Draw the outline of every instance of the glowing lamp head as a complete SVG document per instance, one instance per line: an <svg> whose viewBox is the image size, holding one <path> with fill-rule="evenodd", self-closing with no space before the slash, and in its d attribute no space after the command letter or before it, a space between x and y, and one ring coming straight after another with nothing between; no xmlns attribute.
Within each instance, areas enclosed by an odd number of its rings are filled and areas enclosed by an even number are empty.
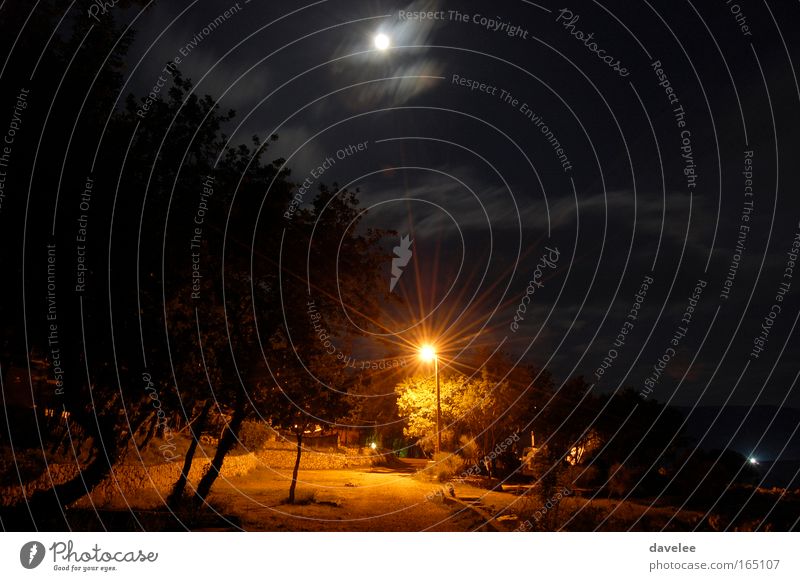
<svg viewBox="0 0 800 581"><path fill-rule="evenodd" d="M374 44L375 48L381 51L385 51L390 47L391 43L390 38L386 34L380 33L374 37Z"/></svg>
<svg viewBox="0 0 800 581"><path fill-rule="evenodd" d="M373 441L370 445L370 447L372 450L376 450L377 446L378 445L374 442Z"/></svg>
<svg viewBox="0 0 800 581"><path fill-rule="evenodd" d="M430 344L426 344L421 346L419 350L419 356L422 361L427 362L431 362L435 360L437 355L434 347Z"/></svg>

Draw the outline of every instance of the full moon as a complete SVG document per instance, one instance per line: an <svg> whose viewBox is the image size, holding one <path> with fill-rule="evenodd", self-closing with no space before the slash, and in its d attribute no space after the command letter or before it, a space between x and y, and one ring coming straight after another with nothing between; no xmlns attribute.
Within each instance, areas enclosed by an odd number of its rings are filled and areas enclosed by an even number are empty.
<svg viewBox="0 0 800 581"><path fill-rule="evenodd" d="M390 38L385 34L381 33L374 36L374 44L377 49L382 51L388 49L390 45Z"/></svg>

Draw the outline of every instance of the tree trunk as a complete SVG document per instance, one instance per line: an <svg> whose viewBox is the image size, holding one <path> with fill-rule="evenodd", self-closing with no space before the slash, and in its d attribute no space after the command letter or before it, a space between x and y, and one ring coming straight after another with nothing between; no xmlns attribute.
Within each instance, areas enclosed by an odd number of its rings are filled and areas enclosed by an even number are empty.
<svg viewBox="0 0 800 581"><path fill-rule="evenodd" d="M295 491L297 482L297 478L300 464L302 448L302 431L298 431L296 434L297 446L297 450L296 459L293 471L288 500L289 504L293 504L295 499Z"/></svg>
<svg viewBox="0 0 800 581"><path fill-rule="evenodd" d="M64 521L64 513L67 506L85 495L106 478L111 473L111 467L104 455L100 455L74 478L64 483L45 490L35 491L22 506L15 505L10 512L17 518L11 518L3 524L9 530L58 530L66 524L69 531L69 523ZM115 453L112 446L107 446L107 452L113 457Z"/></svg>
<svg viewBox="0 0 800 581"><path fill-rule="evenodd" d="M199 415L194 422L189 425L190 432L192 439L186 453L184 462L181 473L172 490L167 500L168 506L173 509L177 508L183 496L188 477L196 450L198 446L199 439L205 426L210 409L212 404L212 400L207 400L204 405Z"/></svg>
<svg viewBox="0 0 800 581"><path fill-rule="evenodd" d="M156 427L158 422L157 420L157 416L154 414L151 420L145 436L141 443L137 444L137 448L139 452L143 451L147 445L152 439L155 434Z"/></svg>
<svg viewBox="0 0 800 581"><path fill-rule="evenodd" d="M246 402L241 402L238 406L234 413L232 418L219 441L216 452L208 469L201 479L196 490L194 502L196 508L204 503L210 491L222 468L225 457L232 448L237 440L239 431L246 414L247 406Z"/></svg>
<svg viewBox="0 0 800 581"><path fill-rule="evenodd" d="M482 463L483 464L482 469L486 472L486 476L490 478L492 477L491 460L489 457L490 452L492 451L490 435L489 430L485 430L483 438Z"/></svg>
<svg viewBox="0 0 800 581"><path fill-rule="evenodd" d="M66 525L66 530L70 530L70 524L65 519L65 508L90 492L111 473L112 466L120 456L120 442L112 421L107 418L94 418L76 411L73 415L73 423L82 426L87 437L91 437L97 452L95 459L70 480L47 489L36 491L24 501L10 508L3 519L3 525L6 530L59 530Z"/></svg>

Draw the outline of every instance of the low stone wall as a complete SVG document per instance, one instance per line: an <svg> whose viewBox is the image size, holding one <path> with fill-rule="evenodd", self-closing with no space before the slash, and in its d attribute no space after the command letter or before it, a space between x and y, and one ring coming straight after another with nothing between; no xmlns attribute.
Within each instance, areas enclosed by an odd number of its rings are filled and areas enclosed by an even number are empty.
<svg viewBox="0 0 800 581"><path fill-rule="evenodd" d="M155 506L163 505L168 494L180 475L183 463L181 459L173 462L146 467L139 465L124 465L116 467L111 475L98 485L90 495L79 500L75 506L88 507L92 505L107 507L114 506L127 506L127 496L135 496L136 506L147 505ZM241 455L230 455L226 457L220 475L224 478L232 478L246 474L260 465L253 453ZM198 484L210 463L210 458L194 458L189 474L190 486Z"/></svg>
<svg viewBox="0 0 800 581"><path fill-rule="evenodd" d="M135 498L137 506L160 506L179 476L183 464L180 459L173 462L149 466L126 464L116 466L110 475L93 490L90 496L85 496L75 503L80 507L124 507ZM232 478L244 475L257 468L290 469L294 467L296 455L293 449L266 449L255 453L226 456L221 472L221 478ZM340 449L340 452L330 453L304 450L301 459L300 470L327 470L372 466L378 458L371 450ZM43 490L68 481L77 476L78 472L76 465L51 464L47 471L25 484L25 495L29 496L37 490ZM24 498L20 486L0 487L0 505L6 506L19 502ZM210 463L210 458L194 458L189 475L190 486L198 483Z"/></svg>
<svg viewBox="0 0 800 581"><path fill-rule="evenodd" d="M5 506L17 503L23 499L32 495L35 491L49 489L51 485L56 485L64 483L72 479L79 473L76 465L50 464L46 470L33 479L25 482L24 487L16 486L10 486L0 487L0 505Z"/></svg>
<svg viewBox="0 0 800 581"><path fill-rule="evenodd" d="M333 453L304 449L301 457L300 470L329 470L374 466L378 458L376 454L356 449L339 449L344 451ZM268 449L257 452L257 457L264 466L276 469L293 469L296 458L296 451L292 449Z"/></svg>

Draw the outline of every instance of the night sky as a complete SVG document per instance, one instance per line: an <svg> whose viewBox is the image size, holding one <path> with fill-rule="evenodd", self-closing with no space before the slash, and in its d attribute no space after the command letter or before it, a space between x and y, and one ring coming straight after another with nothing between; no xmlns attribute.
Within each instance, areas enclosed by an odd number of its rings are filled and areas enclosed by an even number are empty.
<svg viewBox="0 0 800 581"><path fill-rule="evenodd" d="M390 230L387 252L409 235L412 254L392 292L402 301L385 301L384 335L357 341L352 354L360 359L402 357L421 334L439 336L453 365L481 349L505 351L516 362L545 366L561 381L580 374L601 393L629 387L643 396L684 408L732 406L735 425L723 428L728 414L714 427L723 443L738 427L737 448L744 454L797 457L798 359L800 212L797 165L800 89L794 70L800 45L793 24L800 21L800 6L786 2L654 2L423 2L355 1L283 2L208 0L151 3L144 10L123 3L108 9L118 24L136 30L123 64L119 108L128 92L143 98L157 85L167 63L174 62L199 95L209 95L237 116L222 128L232 146L278 135L265 157L283 158L294 182L313 192L322 183L355 189L367 214L360 227ZM39 193L41 214L26 211L20 191L0 208L0 229L25 220L48 222L53 217L55 188ZM96 13L95 34L106 22L97 5L85 3L86 12L72 13L61 26ZM5 282L6 309L24 309L17 283ZM780 435L752 450L773 419L783 427ZM21 239L5 240L2 252L20 256ZM256 252L278 262L279 247L255 248ZM53 144L56 159L69 147L66 134ZM375 48L374 36L385 33L391 44L386 51ZM66 184L70 197L78 201L83 183ZM11 99L3 110L3 123L11 119ZM717 411L705 411L702 421L710 424ZM387 290L392 263L385 262Z"/></svg>
<svg viewBox="0 0 800 581"><path fill-rule="evenodd" d="M281 138L274 152L285 158L298 182L342 148L364 142L367 150L337 160L321 179L360 188L363 205L371 208L367 224L412 236L414 261L396 289L410 304L387 333L409 329L408 314L421 313L450 331L466 320L481 335L457 342L454 357L478 345L504 349L517 359L545 364L559 377L582 374L602 391L630 385L649 397L683 406L776 406L756 409L742 427L744 434L758 417L759 433L778 407L800 406L794 329L798 313L795 288L776 300L784 275L800 217L792 160L797 149L796 112L799 95L791 63L791 28L776 25L797 18L796 7L743 5L739 21L726 3L574 3L567 8L525 2L479 3L324 2L313 4L248 4L190 53L181 66L200 92L209 92L240 115L229 131L233 141L277 133ZM230 6L223 1L158 7L142 16L141 32L131 52L130 86L144 92L163 62L175 57L202 27ZM558 264L547 268L516 333L510 324L546 247L558 250ZM592 53L576 30L588 34L626 69L624 75ZM375 52L371 38L383 31L394 45L388 52ZM700 280L705 284L689 317L685 315ZM766 320L770 328L762 352L755 349ZM552 139L558 140L565 157L557 156ZM652 279L640 304L636 294ZM406 14L430 11L424 19Z"/></svg>
<svg viewBox="0 0 800 581"><path fill-rule="evenodd" d="M745 6L747 35L724 2L664 4L574 3L568 10L580 17L573 29L560 7L524 2L482 3L392 2L238 3L238 12L194 48L189 43L231 3L162 3L136 17L137 39L131 50L128 82L133 93L145 93L163 65L183 52L181 70L205 91L239 113L228 131L233 143L276 133L281 137L271 153L285 158L297 182L348 145L367 142L366 150L336 161L321 180L359 188L372 225L412 235L415 265L402 280L399 291L415 302L417 284L430 291L422 310L443 303L434 317L461 311L488 324L493 338L517 357L549 361L561 375L581 373L591 378L609 352L646 276L654 279L620 354L599 382L609 390L622 383L642 387L678 328L698 280L706 282L685 336L652 396L680 404L799 405L799 395L792 388L797 369L792 331L798 310L794 289L788 291L762 353L750 356L781 283L800 217L792 160L797 149L795 119L798 94L784 31L775 26L797 15L782 4ZM537 263L548 245L561 255L515 334L508 327ZM573 32L593 33L598 45L628 68L624 77L586 48ZM749 226L729 293L723 294L742 225ZM538 118L560 142L572 169L564 169ZM387 52L374 51L373 35L386 32L394 46ZM752 197L745 197L746 168L752 171ZM434 12L432 20L406 16L415 11ZM679 127L675 108L685 110L685 127ZM677 102L659 85L666 78ZM695 169L695 182L683 175L686 167ZM749 221L741 219L750 201ZM691 150L682 150L687 134Z"/></svg>

